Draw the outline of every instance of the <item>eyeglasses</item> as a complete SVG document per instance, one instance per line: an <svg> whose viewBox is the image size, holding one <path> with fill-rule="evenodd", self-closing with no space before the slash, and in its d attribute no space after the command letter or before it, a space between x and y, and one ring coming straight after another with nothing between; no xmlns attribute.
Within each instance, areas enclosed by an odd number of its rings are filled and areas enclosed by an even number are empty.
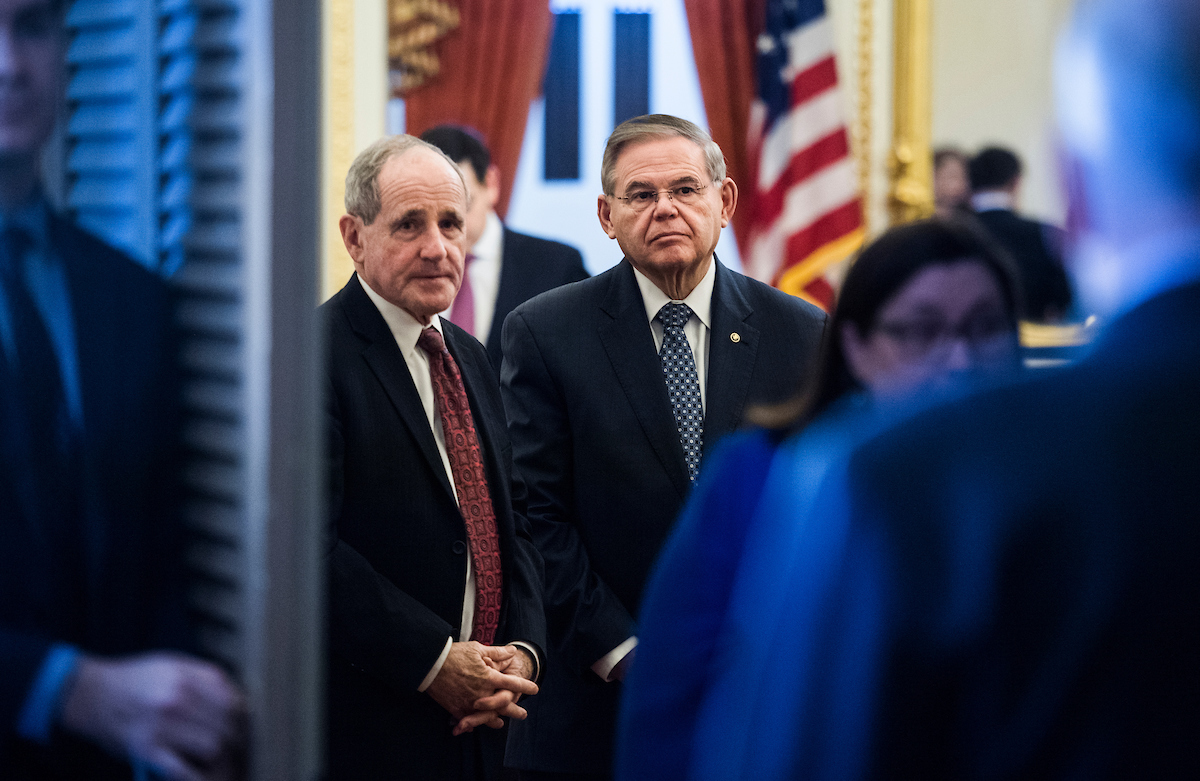
<svg viewBox="0 0 1200 781"><path fill-rule="evenodd" d="M983 353L1000 347L1013 332L1013 327L1007 318L996 314L990 314L971 317L960 323L953 325L937 320L921 320L881 322L876 325L876 330L890 338L905 351L915 357L921 357L948 349L956 341L962 341L973 353Z"/></svg>
<svg viewBox="0 0 1200 781"><path fill-rule="evenodd" d="M640 189L629 192L626 196L614 196L619 200L624 201L634 212L641 212L657 202L660 195L665 192L669 199L678 204L689 205L697 203L701 198L706 187L701 185L689 184L674 187L659 191L648 189Z"/></svg>

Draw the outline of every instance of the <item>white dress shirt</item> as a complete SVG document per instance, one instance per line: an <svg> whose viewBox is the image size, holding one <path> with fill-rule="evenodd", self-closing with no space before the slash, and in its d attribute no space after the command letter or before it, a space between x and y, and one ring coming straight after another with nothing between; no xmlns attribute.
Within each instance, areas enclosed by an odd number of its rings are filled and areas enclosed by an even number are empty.
<svg viewBox="0 0 1200 781"><path fill-rule="evenodd" d="M1012 193L1004 190L990 190L979 192L971 196L970 201L971 207L977 212L996 210L1007 210L1011 211L1015 209L1015 199Z"/></svg>
<svg viewBox="0 0 1200 781"><path fill-rule="evenodd" d="M473 335L481 342L486 343L494 315L502 262L503 238L503 224L495 212L490 212L487 217L485 229L470 251L474 258L466 267L465 272L470 281L474 311ZM453 310L453 305L441 315L449 319Z"/></svg>
<svg viewBox="0 0 1200 781"><path fill-rule="evenodd" d="M694 313L684 327L684 332L692 351L700 388L702 406L706 411L706 381L710 343L712 295L715 281L715 260L712 260L704 276L688 296L680 301L672 299L643 274L635 268L634 273L643 301L651 329L656 351L661 351L664 335L664 326L656 317L661 308L668 303L685 303ZM612 681L612 671L636 646L638 641L636 636L627 639L592 665L592 670L605 681Z"/></svg>

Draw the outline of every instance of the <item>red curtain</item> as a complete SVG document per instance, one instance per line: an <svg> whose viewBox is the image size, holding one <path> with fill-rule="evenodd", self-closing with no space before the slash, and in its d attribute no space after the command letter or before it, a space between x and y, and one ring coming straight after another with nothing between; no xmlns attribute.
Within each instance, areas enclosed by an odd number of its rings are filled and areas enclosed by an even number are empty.
<svg viewBox="0 0 1200 781"><path fill-rule="evenodd" d="M502 217L506 212L519 158L531 101L540 93L553 20L547 0L458 0L460 25L434 46L440 62L440 74L405 97L406 132L417 135L438 124L453 123L471 126L482 133L501 175L501 198L496 210Z"/></svg>
<svg viewBox="0 0 1200 781"><path fill-rule="evenodd" d="M748 222L753 212L754 180L750 166L748 144L750 108L757 91L756 56L755 44L764 22L765 0L685 0L685 7L703 100L712 136L726 156L728 174L737 183L739 190L739 206L734 216L734 227L740 245L748 234Z"/></svg>

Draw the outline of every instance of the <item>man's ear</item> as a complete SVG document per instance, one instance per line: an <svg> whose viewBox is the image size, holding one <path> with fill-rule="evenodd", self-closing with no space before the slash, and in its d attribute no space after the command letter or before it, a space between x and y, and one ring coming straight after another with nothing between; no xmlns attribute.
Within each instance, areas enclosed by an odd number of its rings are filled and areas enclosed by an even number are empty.
<svg viewBox="0 0 1200 781"><path fill-rule="evenodd" d="M363 251L362 229L363 225L360 218L349 214L344 214L339 221L339 227L345 247L357 267Z"/></svg>
<svg viewBox="0 0 1200 781"><path fill-rule="evenodd" d="M483 183L487 192L489 203L489 207L494 210L500 198L501 188L501 181L499 169L494 165L490 165L487 170Z"/></svg>
<svg viewBox="0 0 1200 781"><path fill-rule="evenodd" d="M611 205L606 195L602 194L598 196L597 208L598 210L598 218L603 229L610 239L615 239L616 235L615 226L611 217Z"/></svg>
<svg viewBox="0 0 1200 781"><path fill-rule="evenodd" d="M732 178L726 177L721 185L721 198L722 202L721 221L722 228L726 227L731 220L736 208L738 197L738 192L736 184Z"/></svg>

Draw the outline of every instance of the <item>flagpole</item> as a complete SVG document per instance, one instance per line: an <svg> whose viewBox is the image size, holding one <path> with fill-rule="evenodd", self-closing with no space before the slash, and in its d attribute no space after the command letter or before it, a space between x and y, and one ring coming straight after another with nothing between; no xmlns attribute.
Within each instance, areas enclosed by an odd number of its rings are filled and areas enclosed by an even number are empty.
<svg viewBox="0 0 1200 781"><path fill-rule="evenodd" d="M893 143L889 158L889 208L892 224L898 224L933 214L932 168L931 149L932 142L931 71L931 0L895 0L894 19Z"/></svg>

